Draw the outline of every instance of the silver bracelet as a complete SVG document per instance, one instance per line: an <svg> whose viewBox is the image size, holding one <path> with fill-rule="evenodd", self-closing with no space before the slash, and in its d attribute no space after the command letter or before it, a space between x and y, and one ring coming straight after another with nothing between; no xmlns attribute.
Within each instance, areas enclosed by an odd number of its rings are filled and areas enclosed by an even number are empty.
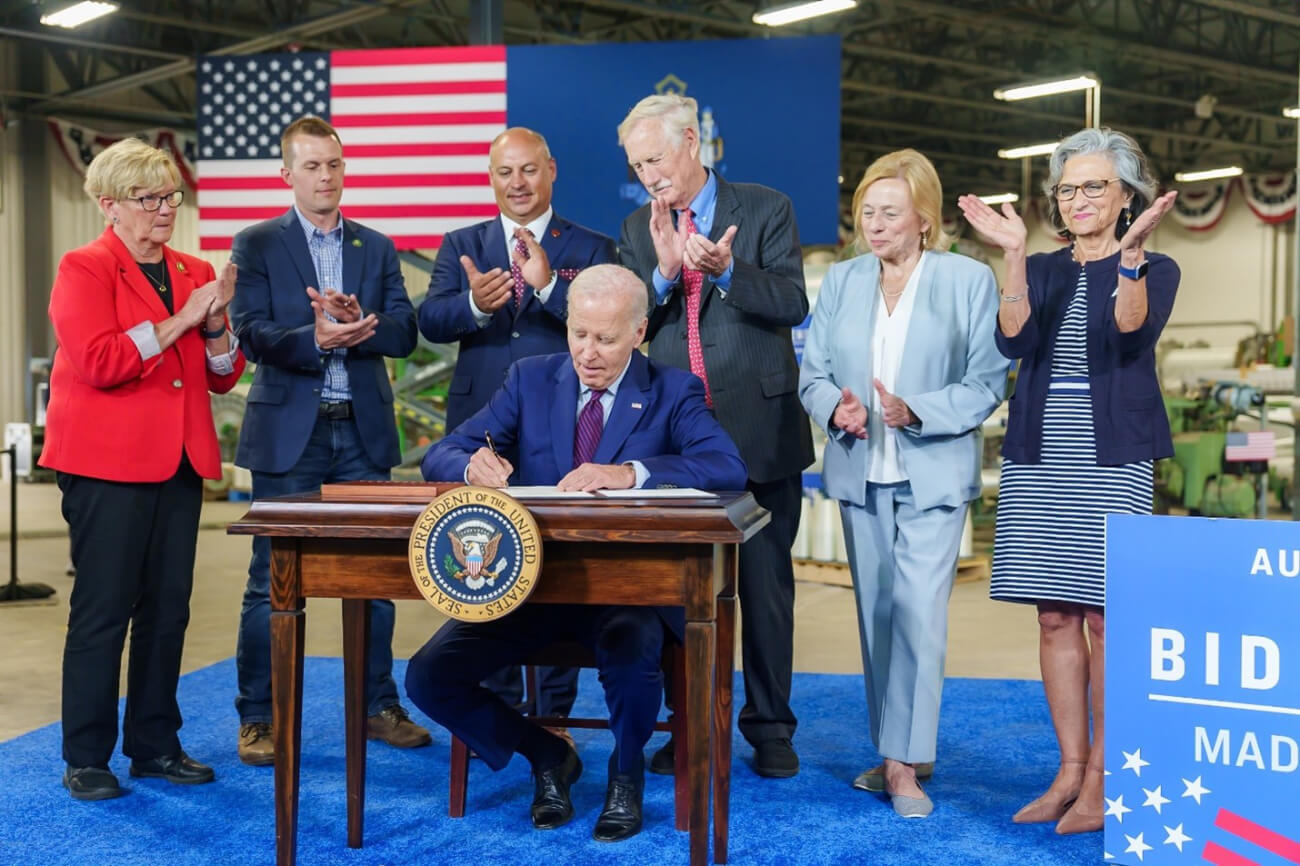
<svg viewBox="0 0 1300 866"><path fill-rule="evenodd" d="M1026 292L1019 295L1007 295L1000 292L999 295L1002 302L1009 303L1014 303L1026 299Z"/></svg>

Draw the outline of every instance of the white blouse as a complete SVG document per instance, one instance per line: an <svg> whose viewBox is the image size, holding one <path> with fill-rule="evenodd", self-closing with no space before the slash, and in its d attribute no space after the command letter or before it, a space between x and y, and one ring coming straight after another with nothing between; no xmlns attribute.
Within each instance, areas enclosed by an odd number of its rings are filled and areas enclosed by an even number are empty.
<svg viewBox="0 0 1300 866"><path fill-rule="evenodd" d="M923 251L906 284L891 315L888 311L878 277L875 293L876 306L871 344L873 374L891 394L895 392L901 360L914 306L921 274L927 263L928 251ZM901 431L884 425L881 419L882 408L879 395L873 385L870 389L869 412L868 465L867 482L879 484L891 484L909 480L900 455L898 441Z"/></svg>

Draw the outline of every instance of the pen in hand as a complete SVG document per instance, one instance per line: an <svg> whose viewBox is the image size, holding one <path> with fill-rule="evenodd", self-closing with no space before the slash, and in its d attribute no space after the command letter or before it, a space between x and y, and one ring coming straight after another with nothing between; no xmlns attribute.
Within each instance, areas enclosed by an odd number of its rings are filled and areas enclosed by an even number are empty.
<svg viewBox="0 0 1300 866"><path fill-rule="evenodd" d="M501 459L498 451L495 446L489 431L485 430L484 436L487 446L494 457Z"/></svg>

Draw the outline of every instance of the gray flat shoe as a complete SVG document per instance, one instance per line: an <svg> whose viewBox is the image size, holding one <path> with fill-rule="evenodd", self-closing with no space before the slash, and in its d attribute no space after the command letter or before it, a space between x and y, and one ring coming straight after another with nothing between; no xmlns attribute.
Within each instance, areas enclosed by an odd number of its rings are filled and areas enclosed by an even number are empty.
<svg viewBox="0 0 1300 866"><path fill-rule="evenodd" d="M929 797L923 793L922 798L914 798L895 794L889 795L893 809L901 818L926 818L933 812L933 804Z"/></svg>
<svg viewBox="0 0 1300 866"><path fill-rule="evenodd" d="M883 765L864 771L853 780L852 787L859 790L875 793L881 793L885 791L885 786ZM915 765L916 776L919 781L925 781L931 778L934 772L934 762L923 762Z"/></svg>

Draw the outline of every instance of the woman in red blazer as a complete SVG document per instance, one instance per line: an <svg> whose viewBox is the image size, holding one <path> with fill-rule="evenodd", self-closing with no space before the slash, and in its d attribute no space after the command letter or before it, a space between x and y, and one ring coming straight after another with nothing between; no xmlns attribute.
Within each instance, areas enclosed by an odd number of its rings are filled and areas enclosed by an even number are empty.
<svg viewBox="0 0 1300 866"><path fill-rule="evenodd" d="M123 742L132 775L190 785L213 780L212 769L186 756L176 736L182 723L176 693L190 599L203 479L221 477L220 459L208 393L231 389L245 366L234 335L227 328L225 310L235 290L234 266L228 264L218 279L209 263L166 247L183 194L178 170L167 153L128 138L102 151L88 167L85 188L111 224L97 240L62 257L48 309L59 344L52 373L45 443L40 463L56 471L77 575L71 598L63 668L63 783L76 800L108 799L125 793L108 767L117 737L117 701L121 654L128 626L131 632Z"/></svg>

